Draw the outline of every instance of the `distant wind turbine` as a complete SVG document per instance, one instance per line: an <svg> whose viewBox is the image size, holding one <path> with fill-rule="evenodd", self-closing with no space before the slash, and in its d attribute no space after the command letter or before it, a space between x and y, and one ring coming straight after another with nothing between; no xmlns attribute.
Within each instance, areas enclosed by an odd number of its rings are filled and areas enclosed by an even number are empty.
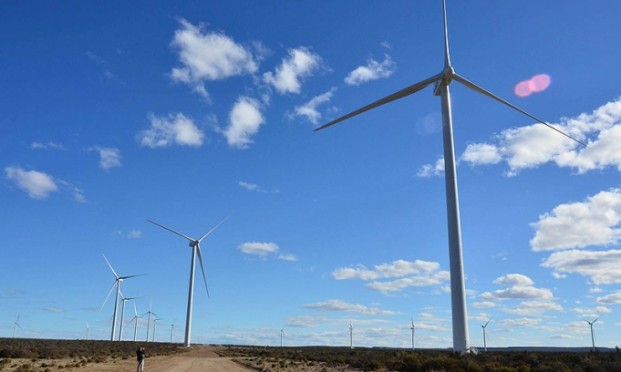
<svg viewBox="0 0 621 372"><path fill-rule="evenodd" d="M144 275L144 274L137 275L121 276L118 275L109 262L106 257L102 254L105 260L115 277L115 280L101 308L103 309L113 290L116 285L116 293L114 309L112 326L111 335L111 341L114 341L116 329L117 315L118 304L121 292L121 285L123 280L134 277Z"/></svg>
<svg viewBox="0 0 621 372"><path fill-rule="evenodd" d="M415 326L412 318L411 320L411 325L410 330L411 328L412 345L412 350L415 350Z"/></svg>
<svg viewBox="0 0 621 372"><path fill-rule="evenodd" d="M154 327L153 328L153 332L152 341L155 342L156 329L156 325L158 321L163 320L159 318L155 318L157 319L154 319L153 323Z"/></svg>
<svg viewBox="0 0 621 372"><path fill-rule="evenodd" d="M353 349L353 327L351 323L350 322L349 328L350 344L350 349Z"/></svg>
<svg viewBox="0 0 621 372"><path fill-rule="evenodd" d="M584 320L589 324L590 328L591 335L592 341L592 350L595 350L594 335L593 326L596 321L600 318L598 317L592 321Z"/></svg>
<svg viewBox="0 0 621 372"><path fill-rule="evenodd" d="M283 347L283 336L285 332L284 333L284 329L281 329L280 332L280 347Z"/></svg>
<svg viewBox="0 0 621 372"><path fill-rule="evenodd" d="M151 304L150 303L149 311L142 316L147 315L148 315L147 323L147 327L146 342L149 342L149 333L150 329L151 317L153 315L157 317L157 314L153 313L151 308Z"/></svg>
<svg viewBox="0 0 621 372"><path fill-rule="evenodd" d="M189 240L189 245L192 249L192 255L190 271L190 278L187 309L185 337L184 344L188 348L191 344L191 333L192 313L193 303L194 281L194 277L196 258L198 256L206 290L208 298L209 296L204 268L200 246L201 241L209 235L229 217L227 217L198 239L193 239L186 235L169 228L156 222L149 220L148 221L174 234Z"/></svg>
<svg viewBox="0 0 621 372"><path fill-rule="evenodd" d="M485 351L487 351L486 338L486 328L490 322L492 320L490 319L483 325L481 325L481 327L483 332L484 350Z"/></svg>
<svg viewBox="0 0 621 372"><path fill-rule="evenodd" d="M176 318L171 325L170 342L171 344L173 341L173 334L176 321Z"/></svg>
<svg viewBox="0 0 621 372"><path fill-rule="evenodd" d="M134 301L133 306L134 304L134 314L135 314L131 321L133 321L135 322L134 327L134 335L133 340L135 343L137 336L137 331L138 321L140 317L138 314L136 306Z"/></svg>
<svg viewBox="0 0 621 372"><path fill-rule="evenodd" d="M458 193L452 123L451 98L449 88L450 83L454 80L477 92L501 103L517 111L575 141L585 146L585 144L547 123L473 83L456 73L451 65L449 49L446 10L446 1L443 1L444 39L444 69L439 73L378 100L315 129L317 131L331 126L365 112L415 93L434 83L434 94L441 97L445 175L450 268L453 342L453 350L463 353L469 351L467 315L464 278Z"/></svg>
<svg viewBox="0 0 621 372"><path fill-rule="evenodd" d="M20 315L18 314L17 318L14 323L13 332L13 336L11 337L15 338L17 328L22 329L21 325L19 323Z"/></svg>
<svg viewBox="0 0 621 372"><path fill-rule="evenodd" d="M130 300L137 299L137 297L125 297L121 294L122 305L121 316L120 327L118 341L122 341L123 328L124 324L124 318L126 302Z"/></svg>
<svg viewBox="0 0 621 372"><path fill-rule="evenodd" d="M86 340L89 340L90 336L90 327L88 322L86 322Z"/></svg>

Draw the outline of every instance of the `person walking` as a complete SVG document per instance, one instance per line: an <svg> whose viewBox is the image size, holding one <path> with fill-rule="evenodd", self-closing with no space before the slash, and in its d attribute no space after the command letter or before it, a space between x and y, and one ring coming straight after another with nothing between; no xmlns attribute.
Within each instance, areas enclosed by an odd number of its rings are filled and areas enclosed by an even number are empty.
<svg viewBox="0 0 621 372"><path fill-rule="evenodd" d="M136 352L138 365L137 366L137 372L143 372L144 370L144 359L146 358L145 351L144 347L139 347Z"/></svg>

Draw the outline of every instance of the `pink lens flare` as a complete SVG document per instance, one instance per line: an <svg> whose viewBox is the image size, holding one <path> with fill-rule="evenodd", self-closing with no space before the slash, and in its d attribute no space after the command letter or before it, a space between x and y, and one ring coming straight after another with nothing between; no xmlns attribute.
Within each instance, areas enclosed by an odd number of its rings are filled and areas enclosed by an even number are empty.
<svg viewBox="0 0 621 372"><path fill-rule="evenodd" d="M517 84L514 89L514 93L519 97L526 97L533 93L542 92L550 86L551 82L551 77L546 74L539 74L532 77L531 79L522 81Z"/></svg>

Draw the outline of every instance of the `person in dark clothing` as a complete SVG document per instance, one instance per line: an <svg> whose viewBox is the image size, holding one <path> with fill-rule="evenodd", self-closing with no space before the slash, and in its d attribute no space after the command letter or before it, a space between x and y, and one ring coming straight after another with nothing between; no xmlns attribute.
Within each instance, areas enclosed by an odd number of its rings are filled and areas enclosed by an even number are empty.
<svg viewBox="0 0 621 372"><path fill-rule="evenodd" d="M139 347L136 352L138 365L137 368L137 372L143 372L144 370L144 359L146 358L145 351L144 347Z"/></svg>

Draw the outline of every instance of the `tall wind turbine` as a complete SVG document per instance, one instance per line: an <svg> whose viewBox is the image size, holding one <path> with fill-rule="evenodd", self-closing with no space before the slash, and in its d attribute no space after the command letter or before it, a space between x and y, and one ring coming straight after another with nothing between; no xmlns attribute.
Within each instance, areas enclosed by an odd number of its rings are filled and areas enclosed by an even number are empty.
<svg viewBox="0 0 621 372"><path fill-rule="evenodd" d="M483 332L484 350L485 351L487 351L486 340L486 328L490 322L492 320L490 319L483 325L481 325L482 330Z"/></svg>
<svg viewBox="0 0 621 372"><path fill-rule="evenodd" d="M200 247L200 243L228 218L228 216L198 239L193 239L186 235L169 228L156 222L149 220L148 221L174 234L189 240L189 245L192 249L192 254L190 272L190 277L188 299L186 321L186 325L184 345L188 348L191 344L191 333L192 313L193 303L194 281L194 277L196 258L198 256L207 294L209 296L202 257Z"/></svg>
<svg viewBox="0 0 621 372"><path fill-rule="evenodd" d="M135 314L131 321L133 321L135 322L134 327L134 333L133 340L135 343L137 336L137 331L138 321L140 317L138 314L136 306L134 301L134 314Z"/></svg>
<svg viewBox="0 0 621 372"><path fill-rule="evenodd" d="M594 337L593 324L600 318L598 317L592 321L584 320L589 324L590 328L592 341L592 349L594 352L595 348Z"/></svg>
<svg viewBox="0 0 621 372"><path fill-rule="evenodd" d="M121 313L121 317L119 334L118 341L122 341L123 328L124 324L124 318L126 302L130 300L137 299L136 297L124 297L121 293L122 308Z"/></svg>
<svg viewBox="0 0 621 372"><path fill-rule="evenodd" d="M349 328L350 344L350 349L353 349L353 327L351 323L350 322Z"/></svg>
<svg viewBox="0 0 621 372"><path fill-rule="evenodd" d="M153 312L152 311L151 306L150 304L149 311L142 316L147 315L148 315L147 323L147 327L146 342L149 342L149 333L150 329L151 317L153 315L157 317L158 315Z"/></svg>
<svg viewBox="0 0 621 372"><path fill-rule="evenodd" d="M113 274L115 276L115 280L101 308L103 308L107 302L115 286L116 286L116 295L114 308L113 319L111 334L111 341L114 341L116 329L117 315L118 304L121 292L121 285L123 280L134 277L143 275L119 276L113 268L105 256L102 254L105 260Z"/></svg>
<svg viewBox="0 0 621 372"><path fill-rule="evenodd" d="M18 314L17 318L14 323L13 331L13 335L12 338L15 338L17 328L22 329L21 325L19 323L20 315Z"/></svg>
<svg viewBox="0 0 621 372"><path fill-rule="evenodd" d="M326 128L350 118L388 103L405 97L415 93L434 83L434 94L441 97L441 101L443 128L443 140L448 231L450 269L452 315L453 347L455 351L463 353L469 350L467 318L461 237L461 231L453 136L452 121L451 98L449 88L450 83L454 80L477 92L501 103L541 123L567 137L585 146L585 144L547 123L473 83L456 73L451 64L450 60L446 11L446 0L443 1L444 41L444 66L441 72L378 100L315 129L317 131Z"/></svg>
<svg viewBox="0 0 621 372"><path fill-rule="evenodd" d="M280 332L280 346L282 349L283 345L283 336L285 332L284 333L284 329L281 329Z"/></svg>
<svg viewBox="0 0 621 372"><path fill-rule="evenodd" d="M158 321L163 320L159 318L155 318L157 319L154 319L153 324L154 324L153 331L152 341L155 342L156 329L156 325Z"/></svg>
<svg viewBox="0 0 621 372"><path fill-rule="evenodd" d="M415 326L412 318L411 320L411 325L410 330L411 328L412 345L412 350L415 350Z"/></svg>

